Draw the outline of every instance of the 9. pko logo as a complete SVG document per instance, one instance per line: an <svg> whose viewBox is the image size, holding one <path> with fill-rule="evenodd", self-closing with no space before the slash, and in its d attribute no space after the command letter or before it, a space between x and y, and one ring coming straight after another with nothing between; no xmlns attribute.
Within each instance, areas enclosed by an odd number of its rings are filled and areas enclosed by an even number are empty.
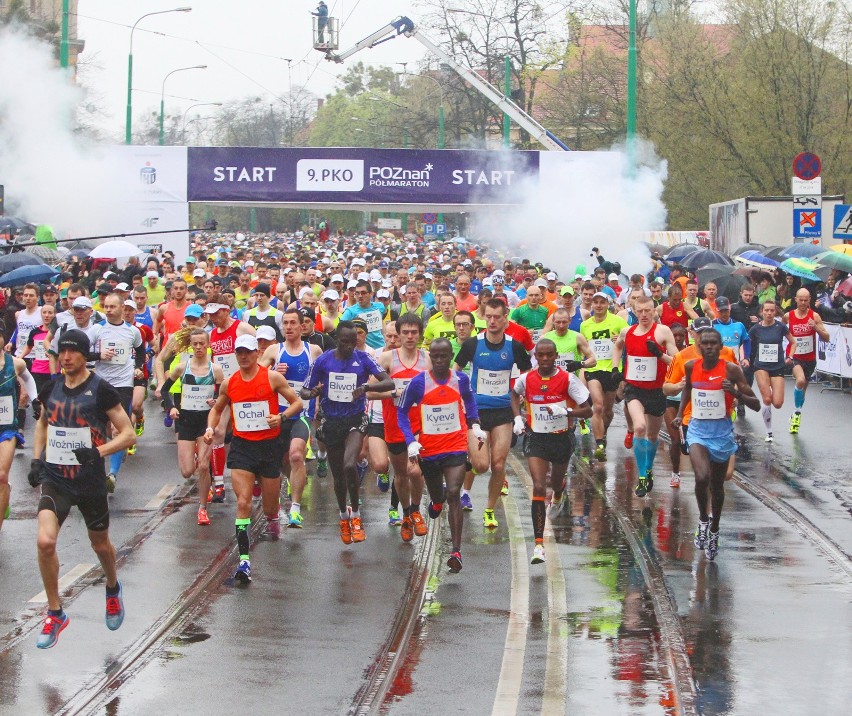
<svg viewBox="0 0 852 716"><path fill-rule="evenodd" d="M139 169L139 177L142 184L149 185L153 185L156 181L157 172L155 167L151 166L151 162L146 162L145 166Z"/></svg>

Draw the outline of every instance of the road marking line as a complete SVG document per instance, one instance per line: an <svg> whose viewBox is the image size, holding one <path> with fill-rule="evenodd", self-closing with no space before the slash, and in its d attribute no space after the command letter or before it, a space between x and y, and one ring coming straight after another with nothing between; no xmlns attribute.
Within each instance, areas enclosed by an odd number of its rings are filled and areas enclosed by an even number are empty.
<svg viewBox="0 0 852 716"><path fill-rule="evenodd" d="M158 509L166 499L173 493L177 486L174 484L165 484L153 499L146 504L144 509Z"/></svg>
<svg viewBox="0 0 852 716"><path fill-rule="evenodd" d="M524 660L529 618L529 573L524 536L517 505L510 492L503 500L509 535L512 570L510 612L500 674L491 715L516 714L524 669Z"/></svg>
<svg viewBox="0 0 852 716"><path fill-rule="evenodd" d="M71 585L95 566L94 564L86 564L82 563L77 565L59 579L58 585L58 589L60 593ZM46 592L42 591L29 600L29 603L42 603L48 601Z"/></svg>
<svg viewBox="0 0 852 716"><path fill-rule="evenodd" d="M544 537L547 559L545 563L548 580L548 632L546 654L544 688L541 714L564 713L567 698L568 673L566 624L562 618L568 611L566 588L563 568L551 522L548 518L545 523ZM515 473L519 476L531 498L533 485L531 477L516 456L510 453L509 461Z"/></svg>

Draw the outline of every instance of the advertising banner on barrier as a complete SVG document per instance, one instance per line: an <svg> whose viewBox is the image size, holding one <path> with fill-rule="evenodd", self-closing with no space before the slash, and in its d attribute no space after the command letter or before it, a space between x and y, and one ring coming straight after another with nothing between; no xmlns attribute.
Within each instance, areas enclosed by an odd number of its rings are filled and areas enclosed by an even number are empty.
<svg viewBox="0 0 852 716"><path fill-rule="evenodd" d="M828 342L818 339L817 352L817 371L829 375L839 376L848 379L852 379L852 328L844 327L834 324L824 323L830 337Z"/></svg>
<svg viewBox="0 0 852 716"><path fill-rule="evenodd" d="M258 202L306 204L335 202L362 203L493 205L517 203L517 192L510 191L524 178L538 180L539 151L523 151L422 150L343 148L289 148L189 147L188 152L187 197L189 201Z"/></svg>

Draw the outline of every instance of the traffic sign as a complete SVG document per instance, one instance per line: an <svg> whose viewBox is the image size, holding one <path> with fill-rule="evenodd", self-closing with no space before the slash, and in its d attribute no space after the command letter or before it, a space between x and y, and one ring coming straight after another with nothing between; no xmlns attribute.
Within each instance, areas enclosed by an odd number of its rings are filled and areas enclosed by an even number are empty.
<svg viewBox="0 0 852 716"><path fill-rule="evenodd" d="M795 157L793 164L793 172L796 177L803 180L811 180L820 176L822 166L819 156L809 152L802 152Z"/></svg>
<svg viewBox="0 0 852 716"><path fill-rule="evenodd" d="M821 209L793 209L794 226L793 234L794 238L821 238Z"/></svg>
<svg viewBox="0 0 852 716"><path fill-rule="evenodd" d="M834 206L833 239L852 240L852 205L843 205L842 204Z"/></svg>
<svg viewBox="0 0 852 716"><path fill-rule="evenodd" d="M792 192L793 196L800 195L805 195L818 196L822 194L822 181L820 177L808 180L804 180L797 177L793 177L791 182Z"/></svg>
<svg viewBox="0 0 852 716"><path fill-rule="evenodd" d="M442 235L446 233L446 225L444 224L432 223L434 224L424 224L424 235Z"/></svg>
<svg viewBox="0 0 852 716"><path fill-rule="evenodd" d="M437 215L434 213L424 213L422 216L422 220L424 224L432 224L436 223L437 219Z"/></svg>

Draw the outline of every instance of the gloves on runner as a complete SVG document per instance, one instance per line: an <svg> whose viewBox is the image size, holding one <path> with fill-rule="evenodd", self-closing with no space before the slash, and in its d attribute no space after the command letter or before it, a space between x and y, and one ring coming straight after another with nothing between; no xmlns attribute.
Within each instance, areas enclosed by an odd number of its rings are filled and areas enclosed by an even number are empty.
<svg viewBox="0 0 852 716"><path fill-rule="evenodd" d="M648 339L646 342L646 346L649 352L654 356L658 358L663 357L663 351L659 345L652 339Z"/></svg>
<svg viewBox="0 0 852 716"><path fill-rule="evenodd" d="M419 442L415 441L408 445L407 451L409 458L417 458L422 450L423 448Z"/></svg>
<svg viewBox="0 0 852 716"><path fill-rule="evenodd" d="M548 406L550 414L553 416L568 416L572 411L566 407L558 404Z"/></svg>
<svg viewBox="0 0 852 716"><path fill-rule="evenodd" d="M513 428L513 432L515 435L520 436L524 434L526 429L524 423L522 416L519 415L514 418Z"/></svg>
<svg viewBox="0 0 852 716"><path fill-rule="evenodd" d="M86 466L94 464L98 460L102 459L98 450L94 447L81 447L73 450L75 456L81 466Z"/></svg>
<svg viewBox="0 0 852 716"><path fill-rule="evenodd" d="M613 369L611 373L613 379L616 383L620 383L624 380L623 373L618 369Z"/></svg>
<svg viewBox="0 0 852 716"><path fill-rule="evenodd" d="M584 367L581 361L572 360L568 361L564 364L564 369L566 372L573 373Z"/></svg>
<svg viewBox="0 0 852 716"><path fill-rule="evenodd" d="M39 459L32 459L30 469L27 477L29 484L33 487L37 487L41 482L41 472L43 465L43 461Z"/></svg>
<svg viewBox="0 0 852 716"><path fill-rule="evenodd" d="M478 423L473 425L471 430L473 434L480 442L484 442L487 438L487 434L481 427Z"/></svg>

